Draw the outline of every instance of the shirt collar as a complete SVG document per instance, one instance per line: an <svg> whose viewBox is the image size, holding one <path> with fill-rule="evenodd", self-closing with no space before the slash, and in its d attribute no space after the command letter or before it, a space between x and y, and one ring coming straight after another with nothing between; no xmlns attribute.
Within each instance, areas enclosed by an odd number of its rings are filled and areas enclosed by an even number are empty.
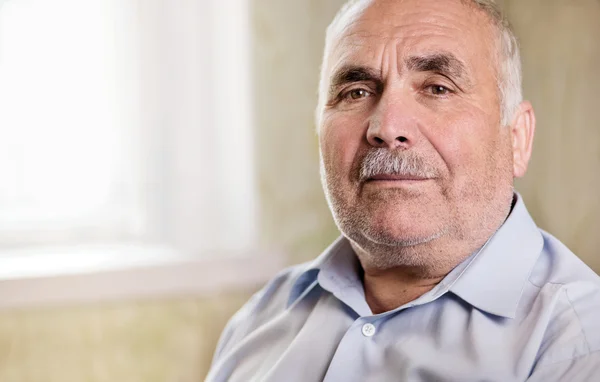
<svg viewBox="0 0 600 382"><path fill-rule="evenodd" d="M360 265L348 240L342 235L330 245L318 258L304 266L300 274L292 286L288 302L288 306L292 304L303 295L318 282L323 288L328 290L333 293L338 292L356 285L361 282L359 278Z"/></svg>
<svg viewBox="0 0 600 382"><path fill-rule="evenodd" d="M530 275L543 247L543 238L538 228L528 212L520 195L515 194L516 202L509 216L505 222L477 254L468 259L461 273L449 288L450 291L477 308L492 314L508 318L514 318L521 297Z"/></svg>
<svg viewBox="0 0 600 382"><path fill-rule="evenodd" d="M448 290L475 307L488 313L508 318L514 318L525 285L543 247L542 235L527 210L520 195L515 194L515 204L508 218L500 228L479 251L460 263L433 291L437 297ZM357 289L357 283L361 283L359 273L360 266L348 240L342 236L333 243L315 260L307 265L293 284L288 302L288 307L305 294L318 282L321 286L341 299L345 291L362 291L362 286ZM366 312L368 308L365 301L363 305L354 309Z"/></svg>

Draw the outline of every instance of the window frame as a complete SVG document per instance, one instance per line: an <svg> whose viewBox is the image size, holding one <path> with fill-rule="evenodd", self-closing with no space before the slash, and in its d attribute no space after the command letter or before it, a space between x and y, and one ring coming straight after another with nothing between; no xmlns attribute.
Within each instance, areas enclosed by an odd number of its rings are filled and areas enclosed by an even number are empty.
<svg viewBox="0 0 600 382"><path fill-rule="evenodd" d="M68 232L14 236L14 242L0 250L0 267L18 259L14 274L0 274L0 308L31 305L164 295L205 292L264 283L284 265L284 257L271 251L259 251L258 236L259 222L252 124L249 2L245 0L172 2L168 0L115 0L121 7L121 26L135 19L134 32L121 48L136 55L123 74L139 91L140 97L131 96L122 107L139 111L139 119L132 119L136 143L132 176L139 185L139 201L143 216L133 216L128 229L98 230L87 234L83 231L76 232L82 240L71 240ZM65 264L80 264L69 270L45 270L36 265L45 259ZM153 253L150 260L132 263L128 253ZM77 262L94 254L97 263ZM204 144L201 156L196 149L199 143ZM208 240L207 244L198 239L200 232ZM103 246L112 248L99 256ZM37 245L20 249L22 243Z"/></svg>

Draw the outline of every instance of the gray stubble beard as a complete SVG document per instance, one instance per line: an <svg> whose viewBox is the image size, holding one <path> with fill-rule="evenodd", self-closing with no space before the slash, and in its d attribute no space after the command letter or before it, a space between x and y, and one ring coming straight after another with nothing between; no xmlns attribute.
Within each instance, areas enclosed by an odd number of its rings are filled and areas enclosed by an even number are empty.
<svg viewBox="0 0 600 382"><path fill-rule="evenodd" d="M472 253L439 255L439 246L437 242L444 237L449 238L448 243L460 243L455 251L475 250L485 243L479 243L473 238L479 236L469 231L462 221L449 218L453 216L461 216L460 211L448 211L449 216L442 220L444 224L433 228L434 233L425 237L403 238L395 238L388 234L374 230L363 206L362 214L348 206L353 203L345 199L342 191L343 180L339 175L327 173L322 155L320 165L322 184L330 210L339 229L352 243L364 266L368 263L369 267L382 270L398 267L419 267L431 270L433 276L439 270L446 269L456 264L456 256L466 257ZM426 177L438 176L439 172L419 157L410 154L399 161L389 161L390 156L375 149L366 155L354 176L360 184L367 178L380 172L394 174L408 174ZM484 234L489 234L498 228L498 223L494 217L502 215L506 217L510 211L498 206L503 211L485 213L481 216L472 216L467 220L476 221ZM492 186L488 186L473 191L477 200L485 200L484 192ZM357 187L356 198L361 197Z"/></svg>
<svg viewBox="0 0 600 382"><path fill-rule="evenodd" d="M424 256L422 253L427 244L449 233L454 228L450 227L439 227L435 233L426 237L404 238L394 238L384 232L380 232L374 229L364 210L360 213L349 206L342 192L343 179L338 175L326 171L324 160L321 152L320 167L321 181L329 207L332 213L336 224L345 237L351 241L354 247L360 247L364 261L368 261L369 266L384 270L402 265L411 266L421 266L426 264L429 256ZM386 149L371 149L361 162L361 166L353 175L360 184L373 175L381 174L410 175L428 178L433 178L439 176L439 172L435 167L428 164L419 156L406 152L400 155L394 154Z"/></svg>

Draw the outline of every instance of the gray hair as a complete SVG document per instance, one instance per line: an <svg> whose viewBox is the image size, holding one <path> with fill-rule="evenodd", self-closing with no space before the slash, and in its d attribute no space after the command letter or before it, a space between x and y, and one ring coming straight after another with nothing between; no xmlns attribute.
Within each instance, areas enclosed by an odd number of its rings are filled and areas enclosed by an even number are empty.
<svg viewBox="0 0 600 382"><path fill-rule="evenodd" d="M516 114L523 99L522 84L522 69L520 51L517 38L510 24L501 11L495 0L461 0L469 3L484 12L490 19L497 32L497 47L499 55L498 70L498 79L497 79L500 104L501 121L502 125L509 126ZM317 111L317 121L320 126L320 115L324 107L326 90L325 88L328 53L340 27L348 23L350 17L364 9L368 3L364 0L350 0L343 6L327 29L325 51L321 71L321 76L319 88L319 105Z"/></svg>

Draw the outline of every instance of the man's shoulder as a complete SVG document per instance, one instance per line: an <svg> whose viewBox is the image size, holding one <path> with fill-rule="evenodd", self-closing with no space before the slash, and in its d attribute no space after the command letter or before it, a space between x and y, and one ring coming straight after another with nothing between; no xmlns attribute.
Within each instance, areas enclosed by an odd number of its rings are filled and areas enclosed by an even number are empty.
<svg viewBox="0 0 600 382"><path fill-rule="evenodd" d="M213 362L215 362L229 349L258 328L287 309L293 291L301 276L306 275L310 267L310 262L289 267L281 271L274 277L260 290L253 295L249 300L229 321L221 336L215 355Z"/></svg>
<svg viewBox="0 0 600 382"><path fill-rule="evenodd" d="M284 310L288 307L295 293L298 293L298 288L307 287L306 283L311 279L316 278L311 271L318 272L317 270L311 268L311 262L301 264L290 266L282 270L274 277L258 292L253 297L249 302L251 305L252 314L257 315L265 315L268 317Z"/></svg>
<svg viewBox="0 0 600 382"><path fill-rule="evenodd" d="M539 287L549 284L556 284L567 285L584 282L594 284L600 288L600 277L587 265L564 244L555 237L547 232L540 230L543 238L543 249L532 271L529 279L531 283Z"/></svg>
<svg viewBox="0 0 600 382"><path fill-rule="evenodd" d="M600 282L600 277L560 241L549 233L542 231L542 235L544 239L544 247L531 273L529 281L538 290L536 300L538 304L552 306L544 336L545 339L540 350L541 359L540 365L564 361L569 362L574 359L585 356L600 350Z"/></svg>
<svg viewBox="0 0 600 382"><path fill-rule="evenodd" d="M245 326L245 331L251 330L265 321L286 310L290 303L291 297L298 288L302 286L302 278L306 276L310 269L311 263L304 263L285 268L275 276L262 288L252 296L249 300L236 314L231 320L230 325L236 327L239 325Z"/></svg>

